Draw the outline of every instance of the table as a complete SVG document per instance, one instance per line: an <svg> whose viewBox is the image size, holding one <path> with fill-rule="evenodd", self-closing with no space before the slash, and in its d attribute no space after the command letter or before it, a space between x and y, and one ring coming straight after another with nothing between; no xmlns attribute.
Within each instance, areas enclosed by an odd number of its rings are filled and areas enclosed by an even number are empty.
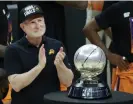
<svg viewBox="0 0 133 104"><path fill-rule="evenodd" d="M44 99L46 103L47 101L47 104L126 104L130 103L128 104L133 104L133 94L123 93L125 92L112 91L112 97L111 97L107 99L91 100L76 99L67 97L67 93L69 92L54 92L44 95Z"/></svg>

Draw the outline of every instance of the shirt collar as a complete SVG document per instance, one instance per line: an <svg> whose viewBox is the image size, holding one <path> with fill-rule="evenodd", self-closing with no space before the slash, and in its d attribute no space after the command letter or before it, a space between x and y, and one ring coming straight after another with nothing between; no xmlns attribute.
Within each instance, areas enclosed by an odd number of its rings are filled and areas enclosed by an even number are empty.
<svg viewBox="0 0 133 104"><path fill-rule="evenodd" d="M29 42L25 36L22 38L24 45L27 45L29 47L37 47L35 46ZM39 47L43 44L46 44L46 39L47 41L46 36L42 36L42 41Z"/></svg>

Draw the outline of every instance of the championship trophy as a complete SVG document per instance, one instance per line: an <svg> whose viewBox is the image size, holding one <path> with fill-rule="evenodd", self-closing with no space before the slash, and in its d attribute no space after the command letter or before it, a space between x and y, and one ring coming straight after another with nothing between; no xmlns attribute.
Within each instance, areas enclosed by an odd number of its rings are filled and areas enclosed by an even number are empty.
<svg viewBox="0 0 133 104"><path fill-rule="evenodd" d="M111 92L107 84L102 81L102 80L97 76L103 72L106 62L106 58L104 53L103 50L99 47L95 45L91 44L87 44L85 45L84 45L77 50L74 56L74 63L77 70L80 71L81 75L81 77L74 83L73 84L70 88L68 93L68 97L82 99L100 99L107 98L111 96Z"/></svg>

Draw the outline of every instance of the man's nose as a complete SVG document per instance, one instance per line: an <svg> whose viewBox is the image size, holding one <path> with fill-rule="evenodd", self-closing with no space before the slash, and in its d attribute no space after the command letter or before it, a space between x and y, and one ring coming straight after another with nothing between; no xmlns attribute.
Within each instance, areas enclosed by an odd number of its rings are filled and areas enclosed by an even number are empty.
<svg viewBox="0 0 133 104"><path fill-rule="evenodd" d="M40 28L40 25L37 21L36 24L36 28Z"/></svg>

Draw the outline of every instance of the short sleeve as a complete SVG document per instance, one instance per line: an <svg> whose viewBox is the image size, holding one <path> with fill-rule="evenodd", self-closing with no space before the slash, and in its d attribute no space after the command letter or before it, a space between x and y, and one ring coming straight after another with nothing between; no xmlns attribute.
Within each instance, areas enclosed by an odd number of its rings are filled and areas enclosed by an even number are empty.
<svg viewBox="0 0 133 104"><path fill-rule="evenodd" d="M95 19L98 25L101 29L105 29L109 27L110 27L116 23L118 18L119 12L119 5L120 7L119 3L116 3L112 5L105 10L95 17Z"/></svg>
<svg viewBox="0 0 133 104"><path fill-rule="evenodd" d="M107 8L114 4L120 2L118 1L104 1L103 7L102 11L106 10Z"/></svg>
<svg viewBox="0 0 133 104"><path fill-rule="evenodd" d="M22 70L22 66L21 63L20 58L16 50L13 46L8 46L5 52L4 61L4 68L6 71L8 76L14 74L20 74Z"/></svg>

